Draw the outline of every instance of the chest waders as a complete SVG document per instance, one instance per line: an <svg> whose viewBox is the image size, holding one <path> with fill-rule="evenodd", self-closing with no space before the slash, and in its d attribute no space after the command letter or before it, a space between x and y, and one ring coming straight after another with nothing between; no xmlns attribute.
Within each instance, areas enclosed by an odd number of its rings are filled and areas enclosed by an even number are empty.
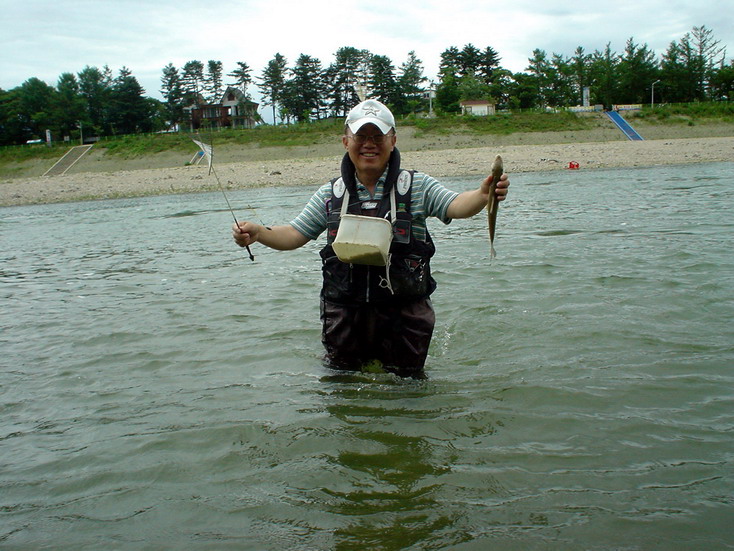
<svg viewBox="0 0 734 551"><path fill-rule="evenodd" d="M322 342L326 350L329 364L337 369L362 370L384 369L405 376L421 378L435 323L435 316L429 297L436 286L430 272L430 259L436 250L427 231L425 241L416 239L412 230L411 199L413 172L401 171L399 154L396 148L391 154L383 195L379 201L359 201L357 191L354 165L346 154L341 164L341 177L332 181L332 200L327 206L327 244L321 251L324 281L321 296ZM378 216L389 219L393 228L393 236L388 253L387 266L349 264L338 259L331 245L336 237L345 202L344 212L364 216Z"/></svg>

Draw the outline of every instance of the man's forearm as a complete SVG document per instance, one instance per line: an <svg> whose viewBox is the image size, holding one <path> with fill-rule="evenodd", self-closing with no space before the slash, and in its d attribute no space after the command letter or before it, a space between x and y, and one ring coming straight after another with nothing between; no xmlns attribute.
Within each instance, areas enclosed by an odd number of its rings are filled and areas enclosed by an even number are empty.
<svg viewBox="0 0 734 551"><path fill-rule="evenodd" d="M481 188L463 192L454 199L449 206L447 212L448 217L453 219L468 218L480 212L487 205L487 195L482 193Z"/></svg>
<svg viewBox="0 0 734 551"><path fill-rule="evenodd" d="M291 225L284 225L282 226L271 226L273 227L260 226L257 235L257 241L264 245L277 250L292 250L300 247L304 245L308 242L308 238L302 234Z"/></svg>

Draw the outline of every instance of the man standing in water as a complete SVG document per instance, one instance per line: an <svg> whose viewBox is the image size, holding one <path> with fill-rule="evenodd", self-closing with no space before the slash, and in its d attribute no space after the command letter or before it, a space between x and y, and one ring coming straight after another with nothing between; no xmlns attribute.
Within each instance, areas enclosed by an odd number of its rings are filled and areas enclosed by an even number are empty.
<svg viewBox="0 0 734 551"><path fill-rule="evenodd" d="M401 170L394 117L386 106L375 100L366 100L352 109L348 115L342 140L346 152L341 165L341 176L318 189L298 216L287 225L267 227L247 221L233 226L233 238L241 248L257 242L277 250L291 250L301 247L327 230L327 243L321 252L324 279L321 294L322 339L330 365L337 369L360 370L382 369L402 376L421 377L435 322L430 296L436 286L430 272L430 259L436 250L426 226L426 217L433 216L448 224L455 218L468 218L480 212L488 203L491 175L476 189L459 193L450 190L428 175ZM386 218L393 223L393 234L387 266L363 265L340 261L332 246L343 213ZM497 200L502 201L507 195L509 183L507 175L503 174L496 187Z"/></svg>

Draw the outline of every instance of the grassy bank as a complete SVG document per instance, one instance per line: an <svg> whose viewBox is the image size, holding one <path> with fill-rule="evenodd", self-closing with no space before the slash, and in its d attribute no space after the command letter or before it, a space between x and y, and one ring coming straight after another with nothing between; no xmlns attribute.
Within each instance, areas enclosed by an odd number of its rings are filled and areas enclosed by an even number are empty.
<svg viewBox="0 0 734 551"><path fill-rule="evenodd" d="M577 114L569 112L554 113L535 111L525 111L508 114L503 113L490 117L473 117L451 116L428 118L409 116L398 121L403 145L409 145L403 138L410 136L413 141L445 143L447 137L463 139L467 143L478 137L508 137L550 132L570 134L574 132L591 134L596 129L611 128L611 123L600 113ZM245 130L201 131L203 141L214 143L221 153L243 150L260 152L280 150L278 154L308 156L320 146L327 145L339 149L338 137L343 127L343 118L317 121L311 123L276 126L265 125ZM100 166L115 163L133 168L145 167L145 160L167 156L175 163L184 164L195 149L188 133L133 135L105 138L96 145L92 159ZM663 128L670 127L713 125L734 125L734 103L661 106L623 113L632 123ZM60 143L49 146L42 144L0 148L0 177L7 178L41 175L74 144Z"/></svg>
<svg viewBox="0 0 734 551"><path fill-rule="evenodd" d="M692 125L704 123L714 123L718 122L729 123L734 122L734 102L726 103L700 103L661 105L652 108L648 108L638 111L630 112L628 116L631 122L642 121L652 124L677 124Z"/></svg>

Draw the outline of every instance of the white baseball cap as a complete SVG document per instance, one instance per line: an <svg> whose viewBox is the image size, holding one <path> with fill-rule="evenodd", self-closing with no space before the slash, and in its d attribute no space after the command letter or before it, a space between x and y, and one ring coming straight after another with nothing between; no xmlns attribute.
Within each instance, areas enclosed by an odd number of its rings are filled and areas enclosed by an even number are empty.
<svg viewBox="0 0 734 551"><path fill-rule="evenodd" d="M370 99L360 103L351 110L347 116L346 123L353 133L358 132L360 128L366 124L373 124L378 127L383 134L386 134L395 127L395 120L393 115L389 109L383 104L376 100Z"/></svg>

